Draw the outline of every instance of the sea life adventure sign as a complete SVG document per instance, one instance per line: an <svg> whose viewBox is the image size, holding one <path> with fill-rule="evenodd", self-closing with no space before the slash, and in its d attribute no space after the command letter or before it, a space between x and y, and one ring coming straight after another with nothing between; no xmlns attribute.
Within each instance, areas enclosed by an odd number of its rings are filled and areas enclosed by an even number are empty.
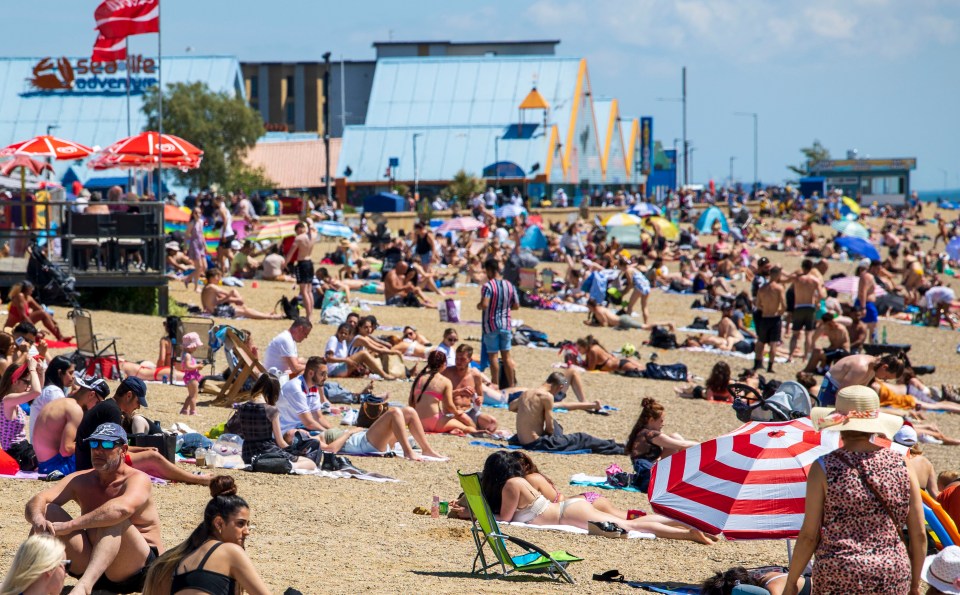
<svg viewBox="0 0 960 595"><path fill-rule="evenodd" d="M155 60L138 55L131 55L126 60L106 62L91 62L90 58L70 59L63 56L57 60L47 57L40 60L32 67L32 77L26 80L26 90L19 95L23 97L59 95L84 95L113 96L126 95L128 82L130 95L142 95L148 88L158 85L158 66Z"/></svg>

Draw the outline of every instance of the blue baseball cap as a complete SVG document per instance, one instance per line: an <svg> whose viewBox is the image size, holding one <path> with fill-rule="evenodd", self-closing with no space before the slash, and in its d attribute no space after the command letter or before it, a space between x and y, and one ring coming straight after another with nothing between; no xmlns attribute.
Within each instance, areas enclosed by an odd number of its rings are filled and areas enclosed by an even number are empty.
<svg viewBox="0 0 960 595"><path fill-rule="evenodd" d="M93 440L110 441L127 443L127 435L125 431L120 425L113 423L104 423L99 425L91 435L83 441L86 442Z"/></svg>
<svg viewBox="0 0 960 595"><path fill-rule="evenodd" d="M147 387L143 380L133 376L129 376L121 382L121 388L133 392L138 398L140 405L144 407L148 407L146 397Z"/></svg>

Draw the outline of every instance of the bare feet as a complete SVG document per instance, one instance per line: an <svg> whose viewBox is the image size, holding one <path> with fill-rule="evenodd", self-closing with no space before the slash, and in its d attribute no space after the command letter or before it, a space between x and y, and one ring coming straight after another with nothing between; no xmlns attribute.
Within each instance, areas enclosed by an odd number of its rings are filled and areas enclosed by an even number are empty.
<svg viewBox="0 0 960 595"><path fill-rule="evenodd" d="M713 545L719 541L719 536L703 532L698 530L692 529L691 532L691 540L695 542L700 543L704 545Z"/></svg>

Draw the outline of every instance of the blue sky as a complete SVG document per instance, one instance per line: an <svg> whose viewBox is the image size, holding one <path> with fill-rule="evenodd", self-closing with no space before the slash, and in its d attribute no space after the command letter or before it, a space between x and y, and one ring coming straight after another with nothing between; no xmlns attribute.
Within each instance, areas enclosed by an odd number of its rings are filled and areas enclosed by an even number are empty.
<svg viewBox="0 0 960 595"><path fill-rule="evenodd" d="M233 54L244 60L319 60L324 50L344 59L372 59L374 40L477 40L560 39L559 54L587 58L593 93L620 99L622 114L655 117L654 136L669 147L681 134L680 104L656 100L680 95L680 67L688 68L688 135L693 147L693 181L726 180L733 155L735 178L749 182L753 175L752 119L732 115L735 111L759 112L759 178L770 184L790 176L785 166L801 161L799 149L818 139L838 158L851 148L869 157L918 157L912 185L917 189L960 188L960 2L949 0L807 0L799 3L768 0L553 0L433 1L225 0L162 0L164 54ZM93 0L36 0L4 6L6 56L86 55L93 44ZM132 38L131 50L138 53L155 54L156 35Z"/></svg>

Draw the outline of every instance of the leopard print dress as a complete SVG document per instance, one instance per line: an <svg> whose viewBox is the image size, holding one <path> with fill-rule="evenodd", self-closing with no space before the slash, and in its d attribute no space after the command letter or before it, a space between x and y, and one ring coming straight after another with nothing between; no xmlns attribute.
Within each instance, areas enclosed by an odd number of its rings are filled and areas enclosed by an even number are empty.
<svg viewBox="0 0 960 595"><path fill-rule="evenodd" d="M813 572L813 593L817 595L903 595L909 591L911 570L907 551L896 530L906 523L909 505L910 489L908 472L903 456L885 448L871 452L852 452L841 449L820 458L819 462L825 470L827 491L823 514L820 543L817 548ZM864 485L861 473L881 496L897 521L898 528L869 488ZM841 456L859 468L859 473L843 462Z"/></svg>

